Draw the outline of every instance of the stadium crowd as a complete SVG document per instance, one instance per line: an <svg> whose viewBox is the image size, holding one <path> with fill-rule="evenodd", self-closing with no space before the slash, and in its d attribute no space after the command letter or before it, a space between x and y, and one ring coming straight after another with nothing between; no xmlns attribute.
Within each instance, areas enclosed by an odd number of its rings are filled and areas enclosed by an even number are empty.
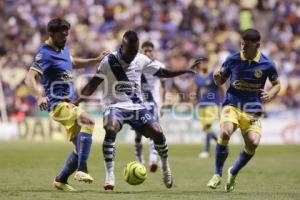
<svg viewBox="0 0 300 200"><path fill-rule="evenodd" d="M35 53L39 46L47 37L45 28L48 21L54 17L63 17L71 23L72 27L69 37L68 46L72 55L83 57L92 57L98 55L102 50L107 49L113 51L118 48L117 44L125 30L132 29L138 31L141 41L152 40L157 50L156 55L157 59L164 62L166 66L175 69L187 67L192 58L203 56L209 57L209 66L213 68L220 65L231 52L239 51L239 31L251 27L256 27L261 31L263 38L260 50L274 60L280 74L280 79L283 87L278 98L269 105L269 109L282 110L300 107L300 1L294 0L268 0L264 1L260 0L156 0L68 0L61 1L57 0L6 0L0 2L0 21L1 25L0 38L0 72L7 108L10 118L21 120L27 115L36 114L37 110L34 99L29 93L24 83L24 78L31 63ZM190 76L182 76L166 82L167 92L167 100L170 104L190 101L189 93L194 81ZM87 70L75 71L75 75L94 72L96 67Z"/></svg>

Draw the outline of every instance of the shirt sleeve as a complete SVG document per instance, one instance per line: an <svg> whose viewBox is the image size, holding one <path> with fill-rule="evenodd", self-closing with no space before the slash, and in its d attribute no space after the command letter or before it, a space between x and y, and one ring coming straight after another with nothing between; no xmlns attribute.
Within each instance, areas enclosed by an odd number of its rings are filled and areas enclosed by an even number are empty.
<svg viewBox="0 0 300 200"><path fill-rule="evenodd" d="M106 56L100 63L98 68L97 69L96 74L101 75L107 75L108 67L109 69L108 57Z"/></svg>
<svg viewBox="0 0 300 200"><path fill-rule="evenodd" d="M278 78L278 73L274 63L271 63L271 66L268 71L268 77L271 82L273 82L277 80Z"/></svg>
<svg viewBox="0 0 300 200"><path fill-rule="evenodd" d="M144 72L142 73L145 73L153 75L161 68L165 68L160 64L157 64L159 63L152 60L146 56L143 56L144 61L144 65L142 66L144 66L142 71Z"/></svg>
<svg viewBox="0 0 300 200"><path fill-rule="evenodd" d="M227 78L231 75L230 63L230 59L228 57L224 63L223 63L221 68L224 74Z"/></svg>
<svg viewBox="0 0 300 200"><path fill-rule="evenodd" d="M51 63L47 57L46 53L41 51L40 51L35 55L34 60L31 66L31 70L32 69L36 71L41 74L43 74L51 65Z"/></svg>

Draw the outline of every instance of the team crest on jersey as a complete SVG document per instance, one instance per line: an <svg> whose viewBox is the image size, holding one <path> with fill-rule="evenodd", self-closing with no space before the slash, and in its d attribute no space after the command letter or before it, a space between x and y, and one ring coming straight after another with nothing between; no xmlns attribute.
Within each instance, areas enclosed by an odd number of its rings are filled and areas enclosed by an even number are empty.
<svg viewBox="0 0 300 200"><path fill-rule="evenodd" d="M257 78L261 78L263 74L264 73L260 70L256 70L254 74L255 77Z"/></svg>
<svg viewBox="0 0 300 200"><path fill-rule="evenodd" d="M72 79L73 77L71 72L70 71L66 71L62 73L62 78L64 81L68 81Z"/></svg>

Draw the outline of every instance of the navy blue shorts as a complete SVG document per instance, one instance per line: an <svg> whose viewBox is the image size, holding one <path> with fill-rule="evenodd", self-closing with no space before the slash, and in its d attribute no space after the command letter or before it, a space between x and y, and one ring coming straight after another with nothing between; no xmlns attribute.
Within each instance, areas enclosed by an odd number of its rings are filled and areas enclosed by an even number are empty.
<svg viewBox="0 0 300 200"><path fill-rule="evenodd" d="M119 122L122 127L124 123L125 123L129 124L133 129L141 133L143 133L146 128L150 125L156 122L158 122L156 117L148 110L147 109L133 110L126 110L115 108L108 108L104 113L104 117L107 118L107 117L115 119Z"/></svg>

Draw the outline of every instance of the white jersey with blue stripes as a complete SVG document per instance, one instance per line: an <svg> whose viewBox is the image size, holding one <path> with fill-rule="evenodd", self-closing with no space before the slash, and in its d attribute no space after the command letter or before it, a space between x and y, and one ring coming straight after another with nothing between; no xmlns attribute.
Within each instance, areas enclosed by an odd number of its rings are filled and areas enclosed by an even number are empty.
<svg viewBox="0 0 300 200"><path fill-rule="evenodd" d="M159 77L151 75L152 74L147 73L143 73L142 82L142 90L143 100L147 103L152 103L156 104L157 107L160 108L160 100L161 100L160 96L161 80ZM156 66L158 67L156 68L165 68L165 65L157 60L152 60L154 61L150 64ZM151 95L151 97L148 96Z"/></svg>
<svg viewBox="0 0 300 200"><path fill-rule="evenodd" d="M97 74L103 78L104 90L103 89L104 102L107 107L111 107L123 109L128 110L136 110L145 108L143 101L141 90L141 77L142 73L154 75L158 71L160 67L145 55L140 53L137 54L133 61L129 64L122 60L121 56L119 52L114 52L105 57L98 67Z"/></svg>

